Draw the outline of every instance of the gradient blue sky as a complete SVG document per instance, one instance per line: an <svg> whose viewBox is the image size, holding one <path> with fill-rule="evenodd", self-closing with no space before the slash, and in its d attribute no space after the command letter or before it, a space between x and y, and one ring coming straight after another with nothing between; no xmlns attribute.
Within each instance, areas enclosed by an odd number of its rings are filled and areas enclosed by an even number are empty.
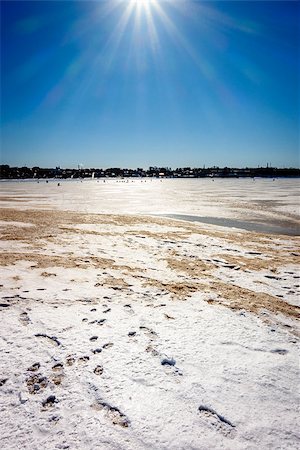
<svg viewBox="0 0 300 450"><path fill-rule="evenodd" d="M300 3L288 1L192 1L188 0L84 1L5 1L1 0L1 162L12 165L76 167L79 163L86 167L146 167L152 165L177 167L182 166L200 167L204 165L253 166L270 164L280 167L299 166L299 41Z"/></svg>

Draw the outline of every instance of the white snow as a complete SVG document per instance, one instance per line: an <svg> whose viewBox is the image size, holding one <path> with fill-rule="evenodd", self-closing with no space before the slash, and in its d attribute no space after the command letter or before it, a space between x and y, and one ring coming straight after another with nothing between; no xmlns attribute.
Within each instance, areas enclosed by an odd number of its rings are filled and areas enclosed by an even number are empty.
<svg viewBox="0 0 300 450"><path fill-rule="evenodd" d="M82 180L58 180L61 186L57 186L57 180L51 180L47 183L42 180L38 182L34 180L1 182L1 195L7 199L2 206L8 206L12 204L20 209L27 207L35 207L45 208L50 206L65 210L76 210L93 213L140 214L185 214L199 216L240 218L244 220L253 218L272 219L285 219L300 215L299 200L299 179L257 179L253 180L245 178L234 179L205 179L134 179L122 180L116 179Z"/></svg>
<svg viewBox="0 0 300 450"><path fill-rule="evenodd" d="M299 254L299 241L297 237L262 235L210 225L152 218L143 215L163 211L203 215L203 207L213 216L217 201L205 205L196 182L203 183L219 201L221 214L227 217L234 213L225 201L237 196L248 180L230 181L216 180L212 187L204 180L177 180L182 186L178 191L173 180L125 183L110 181L102 184L94 182L65 182L59 187L54 183L3 183L2 194L12 198L3 202L1 227L4 231L2 251L4 256L1 271L1 353L0 400L1 450L101 449L148 450L225 449L298 449L299 443L297 407L299 403L299 330L294 313L299 302L300 274L293 254ZM271 184L272 193L249 187L249 215L254 197L270 201L288 194L292 188L290 181L251 180L254 186ZM57 224L56 233L39 231L51 221ZM247 294L252 293L264 306L256 310ZM281 302L282 310L275 312L268 300ZM31 209L49 209L39 217L32 215ZM131 216L99 216L95 213L123 214L126 210ZM60 210L80 211L80 215L72 217ZM169 202L171 192L176 197L180 189L185 193ZM194 198L184 199L192 185ZM277 215L275 205L265 215ZM20 195L29 199L21 202L13 201ZM287 203L291 215L295 199ZM15 217L10 221L9 208L13 208ZM8 260L17 252L18 260ZM227 294L226 285L235 289ZM132 206L131 197L139 203ZM242 201L247 209L245 196Z"/></svg>

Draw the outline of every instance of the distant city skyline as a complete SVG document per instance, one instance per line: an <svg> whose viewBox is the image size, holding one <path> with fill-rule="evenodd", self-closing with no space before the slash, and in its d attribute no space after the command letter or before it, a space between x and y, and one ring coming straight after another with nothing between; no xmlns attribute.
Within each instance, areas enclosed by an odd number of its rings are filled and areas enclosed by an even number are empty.
<svg viewBox="0 0 300 450"><path fill-rule="evenodd" d="M252 167L271 165L275 167L299 167L299 135L300 3L293 1L223 1L169 0L35 1L13 1L1 1L1 163L12 166L75 167L81 164L85 167L195 167L209 166Z"/></svg>

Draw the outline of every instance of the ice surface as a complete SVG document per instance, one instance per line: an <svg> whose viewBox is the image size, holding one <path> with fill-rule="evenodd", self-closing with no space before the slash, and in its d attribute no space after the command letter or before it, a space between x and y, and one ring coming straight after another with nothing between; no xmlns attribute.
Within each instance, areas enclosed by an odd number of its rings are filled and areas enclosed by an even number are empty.
<svg viewBox="0 0 300 450"><path fill-rule="evenodd" d="M95 181L51 183L5 183L1 184L4 207L1 212L2 238L0 302L1 338L0 416L1 450L84 449L169 450L204 449L299 449L298 417L299 349L299 239L294 236L260 234L209 225L145 216L154 213L214 215L245 219L244 212L264 220L278 217L289 222L297 221L295 180L215 180L165 180L99 183ZM255 211L259 200L267 201L268 209ZM238 201L237 182L244 197ZM278 205L287 198L285 208Z"/></svg>
<svg viewBox="0 0 300 450"><path fill-rule="evenodd" d="M299 219L300 212L299 205L299 179L239 179L205 179L139 179L117 180L113 179L85 180L59 180L60 185L54 180L47 183L41 180L38 184L35 180L14 182L4 182L0 183L4 206L13 203L19 208L29 207L55 207L66 210L73 210L93 213L142 214L179 214L225 218L271 220L278 221L283 220Z"/></svg>

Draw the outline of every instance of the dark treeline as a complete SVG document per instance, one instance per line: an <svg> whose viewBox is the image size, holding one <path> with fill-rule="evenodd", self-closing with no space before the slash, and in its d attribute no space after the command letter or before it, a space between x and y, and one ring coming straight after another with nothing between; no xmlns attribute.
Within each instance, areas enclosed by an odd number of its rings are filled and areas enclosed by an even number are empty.
<svg viewBox="0 0 300 450"><path fill-rule="evenodd" d="M193 178L216 177L228 178L251 177L300 177L300 168L277 168L268 166L255 168L232 168L226 167L194 168L188 167L173 169L166 167L150 167L146 171L142 168L133 169L113 168L104 169L94 168L85 169L81 168L76 169L46 168L34 167L30 168L26 167L11 167L8 165L0 165L0 179L23 179L34 178L38 179L49 178L57 178L61 179L74 178L113 178L120 177L124 178L129 177L154 177L161 178L165 177L174 178Z"/></svg>

